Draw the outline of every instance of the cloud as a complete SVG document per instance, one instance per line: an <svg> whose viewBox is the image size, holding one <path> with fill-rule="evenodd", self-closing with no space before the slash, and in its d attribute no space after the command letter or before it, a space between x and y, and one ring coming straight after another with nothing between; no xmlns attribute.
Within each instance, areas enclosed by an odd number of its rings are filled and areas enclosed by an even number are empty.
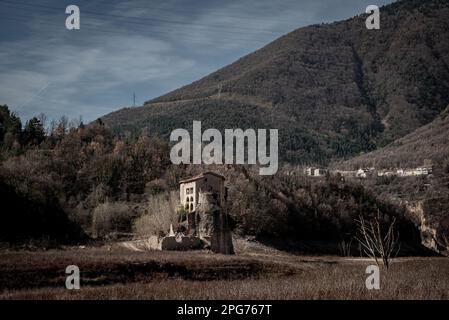
<svg viewBox="0 0 449 320"><path fill-rule="evenodd" d="M183 1L179 0L157 1L138 0L98 2L81 1L79 5L81 12L81 31L69 31L65 29L65 11L60 1L53 0L41 1L38 5L28 0L20 0L29 5L20 6L8 0L2 10L0 21L0 45L0 104L7 103L25 120L41 112L46 113L49 118L57 118L64 114L75 119L81 115L86 120L91 120L116 109L131 105L133 93L136 92L139 103L191 82L263 46L281 35L308 24L333 21L364 11L363 6L369 4L367 0L313 0L276 2L269 0L235 0L223 1L211 0ZM381 0L379 5L392 1Z"/></svg>
<svg viewBox="0 0 449 320"><path fill-rule="evenodd" d="M2 71L2 77L0 81L0 97L18 111L19 115L28 118L34 115L36 111L49 113L51 117L56 118L63 114L73 117L84 115L90 118L102 115L96 109L100 107L102 112L111 111L111 107L107 108L101 108L102 102L97 98L104 95L106 105L109 90L120 90L124 85L131 86L136 83L156 81L163 81L194 66L195 61L177 55L170 45L162 41L136 35L124 37L114 35L103 38L93 38L95 45L81 46L51 41L40 41L39 46L33 46L33 42L28 43L32 50L28 49L32 58L23 53L10 69ZM26 40L8 44L10 53L9 62L15 61L12 52L19 52L26 47ZM92 111L86 107L80 108L90 97L92 101L98 101L98 105L92 105ZM20 64L24 60L33 60L34 64ZM48 86L45 91L39 92L43 86Z"/></svg>

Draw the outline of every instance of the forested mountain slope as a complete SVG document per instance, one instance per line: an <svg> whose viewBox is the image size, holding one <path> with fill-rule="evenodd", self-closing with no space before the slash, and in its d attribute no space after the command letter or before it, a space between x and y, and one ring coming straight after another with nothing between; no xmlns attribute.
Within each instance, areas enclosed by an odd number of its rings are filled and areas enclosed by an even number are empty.
<svg viewBox="0 0 449 320"><path fill-rule="evenodd" d="M434 120L449 103L449 2L438 0L405 0L381 8L381 30L367 30L365 26L366 15L362 15L340 22L322 25L314 25L296 30L282 37L259 50L191 84L149 101L139 108L126 108L105 116L103 120L117 132L139 132L143 127L167 137L174 128L189 128L194 120L201 120L204 127L227 128L278 128L280 132L280 156L286 161L304 163L327 163L330 159L345 158L383 146Z"/></svg>

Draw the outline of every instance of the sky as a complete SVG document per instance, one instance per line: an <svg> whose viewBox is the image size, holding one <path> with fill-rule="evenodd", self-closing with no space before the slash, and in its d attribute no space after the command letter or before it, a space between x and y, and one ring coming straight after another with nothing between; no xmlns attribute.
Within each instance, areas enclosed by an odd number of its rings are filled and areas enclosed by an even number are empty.
<svg viewBox="0 0 449 320"><path fill-rule="evenodd" d="M134 92L137 105L194 81L264 46L279 37L298 28L312 24L333 22L351 17L364 12L367 6L373 4L380 6L393 2L389 0L196 0L130 0L126 1L110 0L39 0L0 0L0 105L6 104L25 121L41 113L45 114L48 119L58 119L63 116L88 122L108 113L134 104L133 98ZM77 5L80 10L80 30L68 30L64 24L68 15L64 12L68 5Z"/></svg>

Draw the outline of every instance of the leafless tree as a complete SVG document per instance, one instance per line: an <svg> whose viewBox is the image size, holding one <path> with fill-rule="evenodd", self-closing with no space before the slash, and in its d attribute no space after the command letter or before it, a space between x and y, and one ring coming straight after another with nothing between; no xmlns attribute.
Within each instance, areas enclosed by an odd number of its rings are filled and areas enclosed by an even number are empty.
<svg viewBox="0 0 449 320"><path fill-rule="evenodd" d="M58 129L59 129L61 134L65 134L67 132L69 121L68 117L64 115L62 115L59 120L58 123Z"/></svg>
<svg viewBox="0 0 449 320"><path fill-rule="evenodd" d="M82 120L82 116L77 117L79 118L74 118L70 120L68 124L68 128L71 130L79 128L83 121Z"/></svg>
<svg viewBox="0 0 449 320"><path fill-rule="evenodd" d="M50 123L49 132L50 134L54 134L56 130L57 126L57 121L54 119L52 119Z"/></svg>
<svg viewBox="0 0 449 320"><path fill-rule="evenodd" d="M388 269L391 264L391 260L399 251L398 235L394 229L396 220L393 216L393 220L387 225L382 226L380 215L380 211L378 210L377 215L372 220L368 221L360 215L358 220L356 220L358 235L355 237L359 242L365 254L375 260L377 265L383 264Z"/></svg>
<svg viewBox="0 0 449 320"><path fill-rule="evenodd" d="M44 113L40 113L37 117L38 121L39 120L43 127L45 127L47 122L47 117Z"/></svg>
<svg viewBox="0 0 449 320"><path fill-rule="evenodd" d="M351 255L351 248L353 239L350 239L348 242L343 239L339 244L339 246L340 254L344 257L350 257Z"/></svg>
<svg viewBox="0 0 449 320"><path fill-rule="evenodd" d="M147 213L143 215L134 222L134 228L137 235L142 237L146 237L150 235L158 235L162 233L165 234L170 230L170 224L176 229L178 224L179 217L176 209L179 205L179 196L177 192L173 191L168 193L159 194L151 197L148 202Z"/></svg>

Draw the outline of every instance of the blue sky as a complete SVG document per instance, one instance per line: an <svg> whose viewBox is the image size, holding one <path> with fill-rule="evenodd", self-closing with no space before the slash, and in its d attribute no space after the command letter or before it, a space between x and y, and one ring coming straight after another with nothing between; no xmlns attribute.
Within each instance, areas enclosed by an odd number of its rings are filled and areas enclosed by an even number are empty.
<svg viewBox="0 0 449 320"><path fill-rule="evenodd" d="M48 119L57 119L63 115L73 118L81 117L85 122L93 120L107 113L133 104L133 92L135 92L137 105L202 77L269 43L282 35L300 27L316 23L338 21L363 12L369 4L384 5L393 0L287 0L283 1L263 0L201 0L197 1L177 0L154 1L150 0L123 1L111 0L83 0L79 1L51 0L42 1L20 0L0 0L0 104L6 104L24 120L44 112ZM65 26L65 7L71 4L79 6L81 13L81 30L67 30Z"/></svg>

